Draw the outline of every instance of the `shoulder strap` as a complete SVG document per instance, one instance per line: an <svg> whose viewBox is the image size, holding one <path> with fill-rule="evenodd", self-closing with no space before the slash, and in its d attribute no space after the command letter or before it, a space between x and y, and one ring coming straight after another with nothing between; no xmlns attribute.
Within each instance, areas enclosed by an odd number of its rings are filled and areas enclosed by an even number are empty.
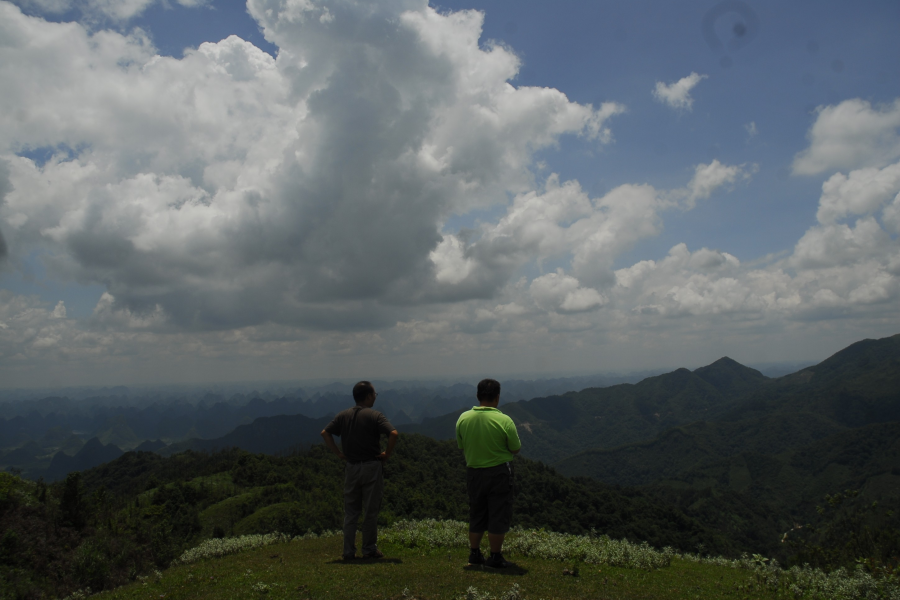
<svg viewBox="0 0 900 600"><path fill-rule="evenodd" d="M348 434L352 431L355 425L358 416L361 411L366 408L361 406L357 406L350 409L352 411L348 425Z"/></svg>

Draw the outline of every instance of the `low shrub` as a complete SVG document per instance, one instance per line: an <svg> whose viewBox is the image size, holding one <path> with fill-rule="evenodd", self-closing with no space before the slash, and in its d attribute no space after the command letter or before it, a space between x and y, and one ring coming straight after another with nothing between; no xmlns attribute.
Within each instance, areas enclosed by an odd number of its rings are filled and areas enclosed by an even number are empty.
<svg viewBox="0 0 900 600"><path fill-rule="evenodd" d="M841 568L828 572L808 565L796 566L786 570L781 568L778 562L758 555L749 557L745 554L740 559L732 560L719 557L704 557L694 554L675 555L683 560L706 564L754 571L758 585L780 597L788 597L797 599L822 600L900 600L900 580L895 576L875 577L861 564L851 571Z"/></svg>
<svg viewBox="0 0 900 600"><path fill-rule="evenodd" d="M655 569L668 567L676 552L669 548L658 550L651 548L647 543L636 544L623 540L613 540L605 536L583 536L530 529L514 528L509 534L504 545L506 551L522 556L564 561L579 561L591 564L603 564L626 568ZM408 547L437 548L468 547L468 525L459 521L430 519L419 521L400 521L380 534L384 541Z"/></svg>
<svg viewBox="0 0 900 600"><path fill-rule="evenodd" d="M330 537L338 534L333 531L326 531L321 534L317 534L310 531L303 535L292 537L278 532L267 534L246 535L228 538L215 538L206 540L197 546L186 551L172 563L172 566L183 564L188 564L209 558L220 557L241 552L245 550L259 548L273 544L308 539L313 539L321 537Z"/></svg>
<svg viewBox="0 0 900 600"><path fill-rule="evenodd" d="M247 550L290 541L290 537L280 533L247 535L237 537L206 540L199 545L186 551L177 559L173 561L173 565L182 564L188 564L209 558L222 557Z"/></svg>

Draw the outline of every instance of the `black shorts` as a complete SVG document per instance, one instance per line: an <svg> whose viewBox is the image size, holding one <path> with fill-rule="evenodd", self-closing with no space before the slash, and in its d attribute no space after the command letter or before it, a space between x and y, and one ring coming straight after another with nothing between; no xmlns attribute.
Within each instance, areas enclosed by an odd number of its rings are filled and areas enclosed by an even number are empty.
<svg viewBox="0 0 900 600"><path fill-rule="evenodd" d="M487 468L467 468L467 487L469 498L469 532L482 533L486 531L496 534L504 534L509 531L511 524L514 493L514 479L511 465L507 463Z"/></svg>

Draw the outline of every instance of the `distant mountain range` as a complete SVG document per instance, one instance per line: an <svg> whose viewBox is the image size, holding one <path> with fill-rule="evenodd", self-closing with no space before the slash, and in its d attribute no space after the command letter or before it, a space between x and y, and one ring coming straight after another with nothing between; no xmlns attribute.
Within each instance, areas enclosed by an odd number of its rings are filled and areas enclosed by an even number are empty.
<svg viewBox="0 0 900 600"><path fill-rule="evenodd" d="M287 415L302 415L315 420L333 414L352 404L350 385L333 383L306 389L281 389L292 395L273 396L271 392L232 395L227 398L220 394L208 393L188 399L164 395L132 397L127 388L113 388L95 391L119 394L114 396L61 397L57 396L0 402L0 468L18 468L28 476L37 477L48 468L51 458L59 451L73 457L86 440L96 437L104 444L113 444L126 451L139 448L146 441L160 440L165 445L200 439L215 440L259 418ZM475 391L474 385L399 381L387 382L375 381L379 394L378 407L397 427L473 404ZM587 376L527 381L521 380L503 381L508 398L525 399L577 389L639 380L642 376L629 374L620 376Z"/></svg>
<svg viewBox="0 0 900 600"><path fill-rule="evenodd" d="M900 496L900 335L878 340L865 340L851 345L821 363L773 380L726 357L694 371L680 369L639 381L509 402L504 388L500 408L516 422L523 445L522 456L552 464L564 476L585 476L610 484L643 487L684 506L685 513L719 523L720 528L748 530L768 520L766 530L809 515L823 495L852 487L871 500ZM187 450L208 451L233 447L272 455L322 442L319 434L331 414L312 416L281 414L259 417L211 439L199 435L167 445L161 437L141 438L126 418L107 419L104 433L78 449L64 429L47 432L45 442L69 445L69 452L57 451L45 472L31 471L52 480L108 460L122 451L111 442L122 441L134 448L168 456ZM402 434L419 433L438 439L453 438L456 419L474 401L460 397L460 407L416 424L394 422ZM31 440L0 459L46 460L45 446ZM259 402L242 411L232 408L226 414L248 414L248 410L273 411L291 402ZM336 411L350 405L349 398L328 400Z"/></svg>
<svg viewBox="0 0 900 600"><path fill-rule="evenodd" d="M748 387L732 401L719 407L708 419L668 430L653 438L619 445L599 445L559 461L557 466L562 473L570 475L586 475L611 483L633 485L680 478L679 474L719 462L726 458L743 454L785 456L815 447L822 453L827 448L843 448L848 451L866 438L847 431L880 423L900 422L900 335L878 340L865 340L852 345L819 364L787 376Z"/></svg>
<svg viewBox="0 0 900 600"><path fill-rule="evenodd" d="M169 456L188 450L203 451L213 451L235 447L255 453L275 454L291 450L304 449L313 444L322 443L321 432L331 420L331 416L314 419L300 415L280 415L282 416L260 418L247 425L240 426L227 435L212 440L192 439L154 450L160 455Z"/></svg>
<svg viewBox="0 0 900 600"><path fill-rule="evenodd" d="M111 444L105 445L97 438L91 438L73 457L63 452L58 452L54 455L48 468L44 474L44 478L48 481L54 481L65 478L67 474L73 471L80 471L89 469L116 459L125 453L116 446Z"/></svg>
<svg viewBox="0 0 900 600"><path fill-rule="evenodd" d="M320 432L330 420L330 416L314 419L298 415L257 418L253 423L240 426L225 436L211 440L191 439L169 445L159 440L146 440L135 448L134 452L152 452L165 456L169 456L186 451L212 452L232 448L240 448L251 452L273 454L306 449L313 444L321 443ZM72 455L59 451L54 454L48 468L36 472L47 481L56 481L64 478L69 472L86 470L116 459L124 454L123 450L111 443L106 444L97 437L91 439ZM14 451L13 460L34 461L43 451L38 444L31 442Z"/></svg>

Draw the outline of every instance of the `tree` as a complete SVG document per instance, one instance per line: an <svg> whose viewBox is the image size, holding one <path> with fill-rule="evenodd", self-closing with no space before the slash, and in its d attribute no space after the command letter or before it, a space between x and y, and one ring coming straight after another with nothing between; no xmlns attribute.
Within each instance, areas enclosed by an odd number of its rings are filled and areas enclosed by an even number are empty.
<svg viewBox="0 0 900 600"><path fill-rule="evenodd" d="M87 507L84 498L80 472L72 472L67 475L63 488L60 501L60 524L64 526L72 527L79 530L83 529L86 523Z"/></svg>

